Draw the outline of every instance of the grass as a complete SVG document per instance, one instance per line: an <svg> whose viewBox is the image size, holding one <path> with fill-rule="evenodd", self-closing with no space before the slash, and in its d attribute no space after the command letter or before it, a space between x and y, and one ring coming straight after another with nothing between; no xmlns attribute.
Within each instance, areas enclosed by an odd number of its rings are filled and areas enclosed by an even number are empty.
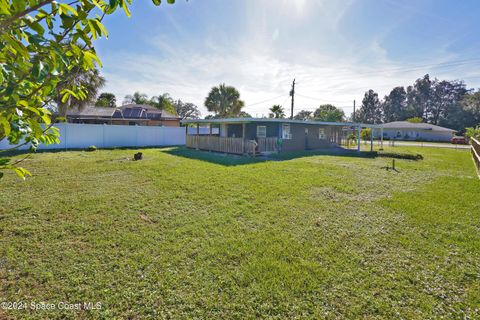
<svg viewBox="0 0 480 320"><path fill-rule="evenodd" d="M8 173L0 183L0 301L49 302L102 302L99 310L0 310L0 316L26 319L101 318L179 318L218 319L233 318L416 319L443 318L472 319L480 317L480 184L468 151L429 148L395 147L394 151L424 155L421 161L396 160L397 172L382 170L392 159L321 154L310 152L280 157L274 161L262 161L239 157L218 157L212 154L179 148L163 149L143 149L144 161L129 161L135 150L101 150L94 152L78 151L36 154L24 164L35 175L23 182Z"/></svg>

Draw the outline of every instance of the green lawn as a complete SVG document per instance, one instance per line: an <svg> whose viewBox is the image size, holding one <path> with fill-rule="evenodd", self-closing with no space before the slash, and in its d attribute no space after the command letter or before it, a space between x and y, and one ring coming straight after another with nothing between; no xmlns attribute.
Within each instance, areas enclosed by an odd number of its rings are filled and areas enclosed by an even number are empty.
<svg viewBox="0 0 480 320"><path fill-rule="evenodd" d="M469 151L429 148L395 147L393 151L419 153L425 157L422 161L396 160L398 173L381 169L392 159L325 155L306 152L266 162L181 149L143 149L144 161L129 161L135 150L78 151L36 154L23 165L35 175L23 182L9 173L0 182L0 301L47 302L102 302L101 310L66 311L0 310L0 315L18 318L153 318L242 319L246 318L385 319L480 319L480 185Z"/></svg>

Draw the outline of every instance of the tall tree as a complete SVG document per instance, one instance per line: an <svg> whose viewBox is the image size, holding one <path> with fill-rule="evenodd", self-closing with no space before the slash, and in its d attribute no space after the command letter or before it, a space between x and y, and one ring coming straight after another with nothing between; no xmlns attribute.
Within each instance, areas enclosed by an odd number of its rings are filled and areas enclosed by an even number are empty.
<svg viewBox="0 0 480 320"><path fill-rule="evenodd" d="M97 68L85 70L81 67L75 67L70 70L72 75L67 77L56 86L57 96L54 98L57 105L60 116L65 117L68 109L72 109L83 110L86 106L95 104L97 96L99 90L105 85L106 81L100 74ZM71 87L82 87L85 91L83 97L76 97L72 95L65 99L62 93L64 89Z"/></svg>
<svg viewBox="0 0 480 320"><path fill-rule="evenodd" d="M428 117L428 113L431 108L432 98L433 94L432 85L432 80L431 82L430 77L427 73L423 78L420 78L415 81L414 85L407 88L407 118L416 117L422 117L426 123Z"/></svg>
<svg viewBox="0 0 480 320"><path fill-rule="evenodd" d="M46 107L58 97L58 86L61 81L75 83L67 78L74 77L71 71L75 67L80 67L85 70L90 70L101 64L94 47L94 40L107 35L107 31L102 23L104 16L109 15L121 8L130 17L129 6L132 1L116 0L107 1L87 0L77 1L53 0L1 0L0 5L0 106L0 141L6 139L13 144L30 144L33 152L39 144L59 143L59 130L51 125L51 114ZM78 101L87 96L87 89L73 85L61 90L62 97L61 102L66 103L71 96ZM20 176L24 177L29 172L17 166L23 158L12 161L1 160L0 170L13 170ZM151 0L155 5L159 5L161 0ZM169 4L175 0L167 0ZM0 171L0 178L4 175Z"/></svg>
<svg viewBox="0 0 480 320"><path fill-rule="evenodd" d="M243 118L252 118L252 116L248 113L244 111L241 111L238 115L238 117Z"/></svg>
<svg viewBox="0 0 480 320"><path fill-rule="evenodd" d="M480 125L480 89L475 92L471 92L465 95L463 99L461 104L463 110L468 114L468 119L465 124L466 127L474 127Z"/></svg>
<svg viewBox="0 0 480 320"><path fill-rule="evenodd" d="M130 104L137 104L144 105L149 103L148 95L137 91L132 95L126 95L124 98L123 105Z"/></svg>
<svg viewBox="0 0 480 320"><path fill-rule="evenodd" d="M407 94L404 87L395 87L384 99L382 103L383 115L383 122L401 121L405 120L407 115L407 109L406 111L407 103L407 99L406 101Z"/></svg>
<svg viewBox="0 0 480 320"><path fill-rule="evenodd" d="M109 93L105 92L99 95L95 104L96 107L106 107L115 108L116 106L116 98L114 94L113 93Z"/></svg>
<svg viewBox="0 0 480 320"><path fill-rule="evenodd" d="M312 111L302 110L298 112L294 117L295 120L301 120L305 121L308 120L312 120L313 118L312 114L314 113Z"/></svg>
<svg viewBox="0 0 480 320"><path fill-rule="evenodd" d="M179 99L174 102L173 105L176 111L177 115L183 119L197 119L199 118L201 114L198 108L195 104L191 103L185 103L183 102Z"/></svg>
<svg viewBox="0 0 480 320"><path fill-rule="evenodd" d="M382 115L381 105L377 93L370 89L370 90L366 92L362 101L362 105L358 113L356 116L356 120L361 122L373 124L381 123Z"/></svg>
<svg viewBox="0 0 480 320"><path fill-rule="evenodd" d="M269 117L272 118L285 118L285 114L284 109L281 105L274 105L269 109L270 111Z"/></svg>
<svg viewBox="0 0 480 320"><path fill-rule="evenodd" d="M174 102L170 95L168 93L164 93L157 96L154 96L146 103L153 106L161 110L164 110L170 113L175 115L176 113L175 106L174 108L173 102Z"/></svg>
<svg viewBox="0 0 480 320"><path fill-rule="evenodd" d="M429 117L427 120L428 122L436 125L438 124L457 129L460 124L458 120L464 117L464 112L461 106L461 102L468 91L463 81L438 81L436 78L433 84L432 102L429 106L428 113Z"/></svg>
<svg viewBox="0 0 480 320"><path fill-rule="evenodd" d="M207 97L205 101L205 106L209 112L213 112L217 115L222 118L229 117L235 117L239 115L245 103L240 99L240 94L237 89L231 86L226 86L225 84L221 84L218 86L212 88Z"/></svg>
<svg viewBox="0 0 480 320"><path fill-rule="evenodd" d="M340 122L344 120L345 118L345 114L343 110L338 108L333 105L329 104L323 104L325 105L321 105L314 111L313 115L314 119L318 121L333 122Z"/></svg>

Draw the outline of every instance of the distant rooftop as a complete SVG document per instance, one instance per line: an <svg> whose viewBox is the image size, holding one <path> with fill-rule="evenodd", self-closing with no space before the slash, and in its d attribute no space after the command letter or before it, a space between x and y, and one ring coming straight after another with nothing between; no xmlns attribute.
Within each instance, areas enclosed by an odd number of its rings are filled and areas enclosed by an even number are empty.
<svg viewBox="0 0 480 320"><path fill-rule="evenodd" d="M385 129L418 129L425 130L438 131L442 131L455 132L455 130L431 124L425 123L414 123L407 121L393 121L395 122L391 122L380 125Z"/></svg>
<svg viewBox="0 0 480 320"><path fill-rule="evenodd" d="M152 106L146 105L128 104L116 108L112 108L98 107L90 106L82 110L75 110L77 109L67 111L67 116L76 117L103 117L126 118L132 118L173 119L179 119L181 118L166 111L158 109Z"/></svg>

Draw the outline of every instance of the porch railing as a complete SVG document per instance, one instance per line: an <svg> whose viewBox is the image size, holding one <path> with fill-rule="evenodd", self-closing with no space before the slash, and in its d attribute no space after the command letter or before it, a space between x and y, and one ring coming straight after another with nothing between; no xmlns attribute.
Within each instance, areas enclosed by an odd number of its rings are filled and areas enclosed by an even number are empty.
<svg viewBox="0 0 480 320"><path fill-rule="evenodd" d="M203 150L208 150L218 152L230 153L235 154L241 154L251 152L252 146L248 141L244 142L243 138L220 137L214 136L208 136L186 135L186 146L190 148L197 148Z"/></svg>
<svg viewBox="0 0 480 320"><path fill-rule="evenodd" d="M476 166L479 177L480 179L480 142L474 138L471 138L471 151L474 162Z"/></svg>
<svg viewBox="0 0 480 320"><path fill-rule="evenodd" d="M254 154L264 152L272 152L277 151L277 138L259 138L257 147L253 141L249 140L245 140L242 138L236 138L228 137L187 135L186 138L186 146L190 148L196 148L203 150L236 154Z"/></svg>
<svg viewBox="0 0 480 320"><path fill-rule="evenodd" d="M257 138L258 142L258 152L273 152L277 151L277 144L278 138L274 137L268 137L266 138Z"/></svg>

